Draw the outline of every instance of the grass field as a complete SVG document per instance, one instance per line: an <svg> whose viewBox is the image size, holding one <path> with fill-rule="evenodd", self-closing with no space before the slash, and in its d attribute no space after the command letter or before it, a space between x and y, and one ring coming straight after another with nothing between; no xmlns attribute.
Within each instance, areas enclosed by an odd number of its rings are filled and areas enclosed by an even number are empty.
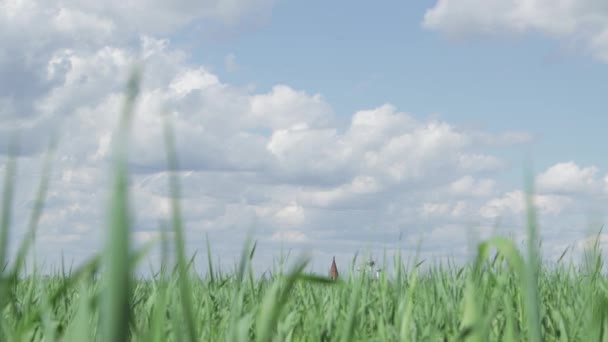
<svg viewBox="0 0 608 342"><path fill-rule="evenodd" d="M51 147L26 236L16 255L8 256L7 249L15 168L14 158L7 162L0 218L0 265L5 265L0 274L0 341L375 341L607 341L608 283L601 273L602 263L597 243L587 254L582 263L541 266L533 206L528 202L528 248L523 254L506 238L496 237L479 244L476 258L463 268L448 264L432 265L419 273L417 260L405 265L400 255L393 255L395 267L389 280L384 274L377 281L354 271L334 282L325 276L305 273L307 259L292 259L285 271L277 267L271 276L260 279L254 277L250 261L255 255L255 243L245 243L238 267L232 274L214 270L209 243L207 247L209 273L201 276L191 271L191 259L186 255L179 203L179 182L175 176L171 180L173 203L170 228L172 240L163 235L160 241L163 260L168 260L167 244L173 243L175 266L164 262L153 278L135 279L134 270L151 245L135 251L129 242L130 216L128 210L127 157L125 152L133 108L138 92L138 74L135 73L128 86L124 112L114 138L113 186L109 203L105 249L78 268L48 276L22 272L42 212L53 151ZM167 165L172 171L178 168L170 122L166 123Z"/></svg>

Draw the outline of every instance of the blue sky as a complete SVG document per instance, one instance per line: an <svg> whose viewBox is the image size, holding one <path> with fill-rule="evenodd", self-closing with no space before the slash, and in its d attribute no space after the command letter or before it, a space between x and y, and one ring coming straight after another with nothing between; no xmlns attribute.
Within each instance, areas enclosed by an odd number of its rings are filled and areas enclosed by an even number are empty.
<svg viewBox="0 0 608 342"><path fill-rule="evenodd" d="M602 156L604 149L604 128L608 125L602 84L608 75L606 66L570 49L564 44L533 32L521 35L478 36L450 39L422 27L420 18L433 5L432 1L408 2L390 2L383 5L317 1L307 2L286 2L278 2L274 8L271 20L258 29L238 33L220 42L198 39L192 32L181 32L172 37L178 46L182 44L189 46L193 61L209 64L225 80L239 84L254 83L263 91L278 83L285 83L309 92L322 94L339 115L349 116L358 109L372 107L388 102L403 110L422 116L436 114L449 122L491 131L512 130L530 132L535 138L533 157L537 168L548 167L557 160L567 159L583 164L608 165ZM234 53L240 66L237 73L224 70L224 57ZM506 155L522 159L522 150Z"/></svg>
<svg viewBox="0 0 608 342"><path fill-rule="evenodd" d="M176 3L134 1L127 8L118 0L95 5L79 0L50 2L9 0L0 5L0 43L6 53L0 53L0 129L4 154L8 133L19 131L22 138L13 241L15 247L31 204L31 195L49 133L57 129L61 135L46 210L40 225L39 257L53 264L62 252L77 261L99 249L104 234L111 133L114 129L126 78L133 64L145 64L145 75L130 147L133 206L136 216L132 240L136 245L158 236L158 223L168 217L168 195L159 111L168 110L175 121L182 171L184 217L190 252L204 247L204 236L210 235L218 260L229 266L237 257L248 228L254 227L261 247L256 268L263 271L282 248L311 252L316 270L323 271L332 255L345 264L355 252L369 246L377 258L382 250L411 252L421 236L427 242L422 251L426 257L469 257L468 229L475 226L481 237L489 235L496 220L503 222L500 232L522 237L524 212L522 194L524 160L532 156L538 192L537 198L546 257L551 258L570 245L581 248L591 213L603 219L608 201L608 165L604 151L608 123L602 89L608 74L608 17L602 1L586 0L555 6L551 0L445 0L374 3L257 0L183 1ZM3 153L0 175L4 173L6 159Z"/></svg>

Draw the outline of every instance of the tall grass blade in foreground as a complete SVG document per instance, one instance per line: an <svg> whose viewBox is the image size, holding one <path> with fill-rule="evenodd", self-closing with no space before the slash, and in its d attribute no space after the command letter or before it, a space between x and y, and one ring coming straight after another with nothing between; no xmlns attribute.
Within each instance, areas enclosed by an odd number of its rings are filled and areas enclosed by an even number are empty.
<svg viewBox="0 0 608 342"><path fill-rule="evenodd" d="M25 260L30 247L35 242L35 238L38 225L43 209L47 194L52 162L57 144L57 140L53 138L49 146L42 170L40 183L38 188L29 220L26 233L18 250L10 277L13 279L17 278Z"/></svg>
<svg viewBox="0 0 608 342"><path fill-rule="evenodd" d="M9 146L9 158L5 170L2 200L2 209L0 215L0 313L3 312L8 300L9 285L7 281L5 272L8 264L7 260L8 252L9 231L11 222L11 210L13 201L16 170L16 156L17 152L16 137ZM5 333L4 327L0 319L0 338L4 337Z"/></svg>
<svg viewBox="0 0 608 342"><path fill-rule="evenodd" d="M2 198L2 210L0 214L0 274L3 275L7 267L7 264L9 232L11 221L11 210L13 202L15 178L16 176L16 160L17 148L16 137L9 146L9 157L6 165L4 179Z"/></svg>
<svg viewBox="0 0 608 342"><path fill-rule="evenodd" d="M140 72L136 69L129 80L126 93L126 99L123 111L119 120L119 124L113 138L113 148L114 158L113 169L114 175L111 193L109 227L104 254L105 265L103 280L104 284L102 322L102 336L104 341L109 342L127 341L129 337L129 327L131 316L130 300L131 290L131 278L132 268L129 262L130 246L130 221L128 195L127 146L129 131L134 113L135 102L139 93L140 79Z"/></svg>
<svg viewBox="0 0 608 342"><path fill-rule="evenodd" d="M526 199L527 215L528 237L528 260L526 264L526 272L525 276L526 282L524 290L525 296L525 306L528 323L528 337L530 342L538 342L542 341L541 323L538 296L538 275L540 267L540 262L536 213L534 198L534 177L529 169L526 178Z"/></svg>
<svg viewBox="0 0 608 342"><path fill-rule="evenodd" d="M11 208L13 200L16 171L16 161L17 147L16 138L13 138L9 146L8 160L6 164L4 179L2 201L2 210L0 214L0 272L4 272L6 268L7 264L8 246L9 232L11 220Z"/></svg>
<svg viewBox="0 0 608 342"><path fill-rule="evenodd" d="M308 258L300 257L294 264L291 270L283 281L280 276L276 279L262 300L259 313L257 318L256 341L263 342L271 341L273 333L276 329L276 326L280 315L288 301L293 287L298 277L309 262Z"/></svg>
<svg viewBox="0 0 608 342"><path fill-rule="evenodd" d="M175 235L174 239L177 256L177 263L179 278L179 287L183 313L186 327L187 337L190 342L194 342L198 340L198 336L193 314L191 289L188 272L188 268L186 260L184 241L184 236L181 218L181 211L179 202L180 194L180 190L177 175L178 169L179 171L177 156L175 149L175 140L170 120L165 116L164 126L165 142L168 164L170 172L170 188L172 200L172 220L173 230Z"/></svg>
<svg viewBox="0 0 608 342"><path fill-rule="evenodd" d="M208 270L208 275L209 273L211 283L214 284L215 282L215 277L213 267L212 257L211 248L210 246L208 234L206 234L206 244L207 250Z"/></svg>

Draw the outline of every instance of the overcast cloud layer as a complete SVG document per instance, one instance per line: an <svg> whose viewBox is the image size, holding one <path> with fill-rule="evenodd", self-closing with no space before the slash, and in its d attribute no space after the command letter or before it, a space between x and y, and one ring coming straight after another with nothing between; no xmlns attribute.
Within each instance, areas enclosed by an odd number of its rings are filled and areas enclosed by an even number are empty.
<svg viewBox="0 0 608 342"><path fill-rule="evenodd" d="M43 154L54 131L61 137L53 167L51 189L37 239L37 258L52 264L60 260L61 253L77 262L100 248L104 236L111 135L123 100L123 89L132 66L142 61L144 77L133 128L130 155L132 206L136 214L133 239L137 244L157 236L159 223L169 217L168 183L160 113L167 113L174 122L181 169L182 201L189 250L204 249L204 236L209 235L214 253L223 267L230 267L237 258L248 230L253 227L259 243L256 269L268 269L281 250L312 251L317 271L324 271L332 255L345 265L357 250L371 248L379 259L384 248L412 253L419 239L423 238L422 257L467 257L469 228L486 237L500 219L500 232L523 238L521 227L525 211L522 189L500 185L495 176L506 169L523 167L518 161L502 160L494 151L528 144L533 138L524 132L493 133L467 130L440 119L428 118L387 103L354 112L345 123L320 94L308 93L281 83L266 91L229 85L204 66L191 62L187 52L176 48L164 37L198 20L209 20L228 30L271 17L272 0L246 1L232 0L163 2L153 5L143 1L111 1L102 6L83 1L6 1L0 2L0 130L2 153L0 176L5 175L7 143L11 132L20 131L19 173L14 211L13 244L22 235L40 173ZM489 1L493 6L480 7L477 2L440 0L423 18L425 27L448 33L486 33L504 29L518 32L533 29L561 38L575 38L585 43L595 57L608 61L605 21L592 13L608 9L598 1L561 2L562 6L549 6L549 1ZM547 257L557 257L566 246L582 242L585 220L579 215L607 203L608 177L594 165L578 165L569 161L556 161L555 165L537 174L537 202L541 223L553 228L542 232ZM231 55L225 60L231 71L237 72L236 56ZM556 16L540 16L549 7Z"/></svg>

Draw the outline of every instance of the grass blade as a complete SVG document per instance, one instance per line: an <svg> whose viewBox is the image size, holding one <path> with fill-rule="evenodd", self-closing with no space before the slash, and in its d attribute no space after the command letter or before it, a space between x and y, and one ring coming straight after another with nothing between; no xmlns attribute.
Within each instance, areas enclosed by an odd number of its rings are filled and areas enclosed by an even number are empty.
<svg viewBox="0 0 608 342"><path fill-rule="evenodd" d="M7 265L9 231L11 222L11 210L13 202L15 182L16 172L16 157L17 151L16 142L12 142L9 151L9 158L6 167L3 190L2 203L2 211L0 215L0 267L3 271ZM5 298L2 295L0 298Z"/></svg>
<svg viewBox="0 0 608 342"><path fill-rule="evenodd" d="M165 141L167 157L170 173L170 188L172 200L172 223L175 236L175 245L177 256L177 264L179 276L179 283L180 295L184 317L188 340L191 342L197 341L197 330L194 321L194 313L193 315L191 288L188 276L188 268L186 262L184 240L184 236L181 218L181 211L179 202L180 194L178 179L176 174L179 170L175 146L175 140L170 122L166 117L164 125Z"/></svg>
<svg viewBox="0 0 608 342"><path fill-rule="evenodd" d="M528 237L528 261L526 264L526 281L524 291L525 295L525 309L528 322L528 339L532 342L539 342L543 340L541 330L540 314L538 300L538 276L540 264L538 245L538 238L536 212L534 201L534 179L530 171L526 178L526 199L527 215Z"/></svg>
<svg viewBox="0 0 608 342"><path fill-rule="evenodd" d="M43 166L41 178L34 203L34 206L31 213L26 234L18 251L10 278L16 279L24 262L29 249L32 243L34 243L37 228L43 209L46 198L51 170L51 166L56 146L56 140L53 139L49 147Z"/></svg>
<svg viewBox="0 0 608 342"><path fill-rule="evenodd" d="M109 232L107 237L104 255L105 260L104 281L104 310L102 314L102 332L103 340L107 342L114 342L127 341L129 337L129 323L131 318L130 307L131 277L132 267L129 261L130 247L130 219L128 197L127 162L127 143L128 133L133 116L135 101L139 92L140 74L138 70L133 73L128 83L125 105L121 116L119 125L114 137L114 171L114 175L110 205Z"/></svg>

